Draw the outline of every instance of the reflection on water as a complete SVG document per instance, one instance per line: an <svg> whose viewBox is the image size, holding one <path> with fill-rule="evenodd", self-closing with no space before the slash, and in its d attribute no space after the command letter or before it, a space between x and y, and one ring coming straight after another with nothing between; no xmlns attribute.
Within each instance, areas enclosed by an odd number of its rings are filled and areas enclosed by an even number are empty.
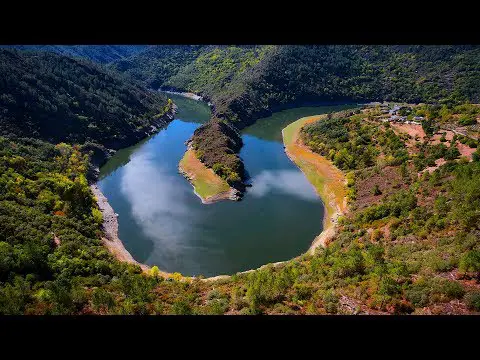
<svg viewBox="0 0 480 360"><path fill-rule="evenodd" d="M278 192L298 197L308 201L318 201L318 197L312 190L310 184L304 175L299 170L278 170L274 171L268 170L264 170L253 178L251 182L253 186L249 192L253 197L262 197L269 194L269 193Z"/></svg>
<svg viewBox="0 0 480 360"><path fill-rule="evenodd" d="M180 108L177 118L168 127L139 145L119 152L101 169L100 187L119 216L119 235L126 247L138 261L151 265L158 265L161 269L171 272L177 271L187 275L206 275L229 274L258 267L266 263L287 260L305 251L322 228L323 207L313 188L300 171L287 157L280 142L264 140L251 132L243 136L244 146L240 154L251 176L253 187L249 188L241 202L225 201L209 205L203 205L188 182L178 171L178 164L186 149L185 142L202 122L208 120L208 106L189 99L179 98L174 100ZM289 112L290 122L299 119L295 112ZM272 133L281 131L273 120ZM322 110L317 108L316 114Z"/></svg>
<svg viewBox="0 0 480 360"><path fill-rule="evenodd" d="M291 122L303 117L339 111L353 107L354 105L343 105L313 106L308 106L289 109L273 113L271 116L261 119L242 131L245 134L252 135L258 138L270 141L282 142L282 137L281 130L291 123Z"/></svg>

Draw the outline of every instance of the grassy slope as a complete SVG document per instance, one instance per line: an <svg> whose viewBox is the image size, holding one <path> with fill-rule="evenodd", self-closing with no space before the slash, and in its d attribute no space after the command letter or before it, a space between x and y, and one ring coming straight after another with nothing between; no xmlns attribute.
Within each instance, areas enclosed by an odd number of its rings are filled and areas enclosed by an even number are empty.
<svg viewBox="0 0 480 360"><path fill-rule="evenodd" d="M230 190L230 188L227 182L214 173L212 169L208 168L197 158L193 149L189 149L180 162L179 166L183 171L187 173L190 178L190 181L194 187L196 194L200 196L203 202L207 202L214 197L218 197Z"/></svg>
<svg viewBox="0 0 480 360"><path fill-rule="evenodd" d="M325 204L324 227L325 232L333 225L332 218L337 214L343 214L346 210L346 203L345 199L346 195L345 182L342 172L335 167L332 163L322 156L312 152L299 142L299 132L304 125L321 120L323 115L302 118L286 127L282 132L287 154L296 164L302 171L313 186Z"/></svg>

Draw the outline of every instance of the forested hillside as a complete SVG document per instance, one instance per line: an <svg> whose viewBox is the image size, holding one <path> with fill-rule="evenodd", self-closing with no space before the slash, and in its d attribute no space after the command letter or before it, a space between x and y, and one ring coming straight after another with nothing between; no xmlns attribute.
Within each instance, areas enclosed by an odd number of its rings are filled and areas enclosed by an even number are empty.
<svg viewBox="0 0 480 360"><path fill-rule="evenodd" d="M198 93L210 100L214 106L214 117L226 120L242 128L269 114L274 110L295 105L311 103L360 102L382 100L416 103L420 102L453 104L465 101L476 102L480 100L480 46L427 46L337 45L297 46L285 45L281 46L208 46L197 48L187 47L187 52L183 53L181 47L158 46L129 59L125 68L117 66L116 69L126 71L153 87L167 87ZM211 147L209 151L220 152L210 157L227 158L222 149Z"/></svg>
<svg viewBox="0 0 480 360"><path fill-rule="evenodd" d="M215 173L225 180L229 185L238 189L243 189L242 182L245 176L243 163L237 154L243 144L240 134L229 124L218 119L213 119L195 130L192 140L193 146L200 161L204 163L207 167L212 168Z"/></svg>
<svg viewBox="0 0 480 360"><path fill-rule="evenodd" d="M241 127L268 113L273 109L301 102L364 101L385 100L407 102L433 102L445 99L474 102L480 100L480 46L453 46L333 45L305 46L282 45L282 46L153 46L148 50L115 65L116 69L127 72L155 87L166 86L202 94L210 98L216 107L216 115L234 122Z"/></svg>
<svg viewBox="0 0 480 360"><path fill-rule="evenodd" d="M13 141L0 136L0 314L66 314L100 312L114 305L116 301L113 295L103 289L107 286L111 286L113 277L117 279L117 286L128 288L134 297L139 299L143 297L138 281L157 282L154 278L145 279L139 275L140 270L115 260L101 242L102 213L98 209L85 177L89 159L77 147L63 143L55 145L33 139L17 139ZM137 312L127 305L125 313Z"/></svg>
<svg viewBox="0 0 480 360"><path fill-rule="evenodd" d="M129 58L120 60L115 62L110 65L111 68L128 74L133 78L144 82L144 84L155 89L165 85L167 81L181 69L195 60L203 47L199 45L195 45L191 46L187 45L165 45L161 46L151 46L148 49Z"/></svg>
<svg viewBox="0 0 480 360"><path fill-rule="evenodd" d="M119 60L128 57L145 50L149 46L143 45L15 45L13 46L4 46L15 48L21 50L33 50L46 51L68 56L85 58L100 63L107 63Z"/></svg>
<svg viewBox="0 0 480 360"><path fill-rule="evenodd" d="M110 148L117 149L136 142L152 131L154 126L159 126L165 123L164 115L170 109L171 105L164 96L149 90L116 74L109 72L90 62L58 55L54 53L10 50L2 49L0 55L0 135L7 136L34 137L54 143L64 142L75 143L95 142Z"/></svg>
<svg viewBox="0 0 480 360"><path fill-rule="evenodd" d="M224 49L213 49L197 58L195 62L170 79L168 83L190 91L204 93L209 96L217 107L217 115L237 122L241 128L272 109L301 102L367 101L384 100L411 102L434 102L444 99L478 101L480 97L480 46L355 46L337 45L333 46L294 46L258 47L256 53L248 48L231 47ZM188 81L184 80L183 73L188 74Z"/></svg>

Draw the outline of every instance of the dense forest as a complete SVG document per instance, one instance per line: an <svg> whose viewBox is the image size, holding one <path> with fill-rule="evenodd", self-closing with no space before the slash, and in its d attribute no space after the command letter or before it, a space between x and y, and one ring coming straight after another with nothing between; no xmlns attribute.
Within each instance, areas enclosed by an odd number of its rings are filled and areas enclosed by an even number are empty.
<svg viewBox="0 0 480 360"><path fill-rule="evenodd" d="M108 63L126 58L143 51L149 47L145 45L14 45L10 46L2 46L8 48L15 48L21 50L29 50L53 52L62 55L73 57L83 58L100 63Z"/></svg>
<svg viewBox="0 0 480 360"><path fill-rule="evenodd" d="M272 46L153 46L146 51L119 62L117 70L128 72L136 78L145 81L147 85L158 87L165 86L198 93L210 97L217 109L216 116L235 122L240 128L279 107L283 107L301 102L365 101L384 100L404 102L434 102L442 100L478 101L480 97L479 89L480 75L479 59L480 51L479 46L416 46L370 45ZM122 63L129 64L123 68Z"/></svg>
<svg viewBox="0 0 480 360"><path fill-rule="evenodd" d="M203 46L195 45L191 46L187 45L180 45L176 46L168 45L162 46L153 46L133 56L112 63L109 66L115 70L126 73L133 78L141 81L148 86L157 89L164 86L170 77L174 75L181 69L195 60Z"/></svg>
<svg viewBox="0 0 480 360"><path fill-rule="evenodd" d="M7 136L33 137L55 143L62 142L77 143L94 142L115 149L135 143L166 122L164 115L170 110L171 104L164 96L144 88L138 84L126 80L123 76L110 72L88 61L75 59L47 52L8 50L1 49L0 57L0 135Z"/></svg>

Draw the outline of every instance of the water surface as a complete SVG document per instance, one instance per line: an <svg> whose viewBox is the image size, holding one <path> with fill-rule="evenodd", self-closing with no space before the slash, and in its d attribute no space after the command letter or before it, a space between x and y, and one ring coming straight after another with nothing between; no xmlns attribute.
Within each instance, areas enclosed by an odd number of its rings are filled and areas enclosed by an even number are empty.
<svg viewBox="0 0 480 360"><path fill-rule="evenodd" d="M250 176L251 187L240 202L224 201L204 206L194 193L191 185L178 171L178 164L186 149L185 143L201 123L208 121L210 114L208 106L199 102L169 94L179 108L175 120L157 134L130 148L120 150L101 170L99 186L119 216L119 236L126 248L136 260L169 272L179 272L185 275L199 275L210 276L233 273L259 267L266 263L287 260L306 251L315 237L322 231L323 205L304 175L285 155L281 135L281 129L301 117L337 110L343 107L304 107L282 111L260 121L245 130L243 135L244 145L240 153Z"/></svg>

